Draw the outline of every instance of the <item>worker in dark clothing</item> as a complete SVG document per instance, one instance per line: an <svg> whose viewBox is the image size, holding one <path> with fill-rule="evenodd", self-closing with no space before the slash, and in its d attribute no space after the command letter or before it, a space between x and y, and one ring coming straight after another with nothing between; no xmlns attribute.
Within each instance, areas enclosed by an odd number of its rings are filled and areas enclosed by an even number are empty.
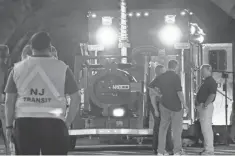
<svg viewBox="0 0 235 156"><path fill-rule="evenodd" d="M8 143L7 145L5 134L5 115L4 111L5 109L4 102L5 98L4 89L6 84L8 73L8 67L6 63L8 55L9 55L9 50L8 46L4 45L0 45L0 113L1 125L1 129L4 142L4 143L7 149Z"/></svg>
<svg viewBox="0 0 235 156"><path fill-rule="evenodd" d="M171 126L173 137L173 142L174 150L173 148L174 155L184 155L184 151L182 149L182 140L181 140L183 120L183 115L184 111L188 113L188 108L185 102L184 101L184 96L182 90L181 82L180 77L175 73L178 69L178 62L175 60L170 60L168 63L168 71L167 71L154 79L149 85L149 88L156 89L154 88L159 88L162 95L161 100L161 105L159 105L160 115L161 120L160 123L158 139L158 155L161 156L167 154L165 150L166 140L166 134L170 124Z"/></svg>
<svg viewBox="0 0 235 156"><path fill-rule="evenodd" d="M154 119L153 137L153 149L155 154L157 154L158 140L159 129L160 123L160 114L159 107L161 100L161 94L159 89L155 88L154 89L150 88L149 87L150 91L150 95L152 106L151 112L152 112ZM171 127L169 127L167 133L166 146L166 150L169 154L173 154L173 148L171 132ZM159 65L155 67L155 78L159 76L165 72L165 67L163 65Z"/></svg>
<svg viewBox="0 0 235 156"><path fill-rule="evenodd" d="M68 129L78 112L80 99L78 86L70 69L65 63L52 57L50 53L51 45L51 40L48 33L44 32L38 32L31 39L31 44L33 55L16 64L13 68L8 78L8 81L5 89L6 95L6 107L5 111L6 117L6 132L8 141L12 138L13 130L15 125L15 138L19 155L40 155L40 151L44 155L66 155L68 152L68 141L69 137L68 133ZM66 95L70 95L70 103L68 112L66 115Z"/></svg>
<svg viewBox="0 0 235 156"><path fill-rule="evenodd" d="M217 84L215 80L212 76L212 68L210 65L206 64L201 66L201 74L203 78L203 81L200 87L196 97L196 102L195 102L198 115L200 123L200 125L204 140L204 150L199 154L202 155L214 155L214 138L212 126L212 119L213 115L214 107L213 103L216 97L217 89Z"/></svg>

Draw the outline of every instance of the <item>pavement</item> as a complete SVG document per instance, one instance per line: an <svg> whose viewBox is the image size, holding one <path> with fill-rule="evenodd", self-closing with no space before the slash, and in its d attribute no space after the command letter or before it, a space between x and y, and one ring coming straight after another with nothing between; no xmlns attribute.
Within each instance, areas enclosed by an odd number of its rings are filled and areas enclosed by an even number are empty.
<svg viewBox="0 0 235 156"><path fill-rule="evenodd" d="M86 146L82 145L77 145L75 149L75 150L69 152L69 155L153 155L153 153L151 149L151 145L92 145ZM222 146L216 146L215 149L215 155L235 155L235 146L229 145L231 146L224 146L220 145ZM185 151L187 155L199 155L197 154L203 150L200 148L187 147L186 149L185 147ZM5 153L5 147L2 140L0 140L0 155L4 155Z"/></svg>
<svg viewBox="0 0 235 156"><path fill-rule="evenodd" d="M69 154L72 155L153 155L153 153L151 149L151 145L122 145L124 146L119 145L115 146L111 145L100 146L96 145L96 146L88 146L76 146L76 148L75 150L70 152ZM215 155L235 155L235 146L216 146L215 149ZM184 149L187 155L199 155L197 154L203 150L201 148L197 148L189 147Z"/></svg>

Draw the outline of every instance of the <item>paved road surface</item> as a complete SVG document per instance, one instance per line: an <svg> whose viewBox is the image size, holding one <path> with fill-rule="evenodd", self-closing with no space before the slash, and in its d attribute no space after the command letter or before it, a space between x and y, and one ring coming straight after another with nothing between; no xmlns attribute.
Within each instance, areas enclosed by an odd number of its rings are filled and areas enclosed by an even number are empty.
<svg viewBox="0 0 235 156"><path fill-rule="evenodd" d="M127 148L128 147L120 147L122 146L116 147L109 147L111 148L106 147L106 149L101 149L97 150L93 149L88 150L90 149L85 150L80 147L76 147L76 150L69 153L69 154L74 155L153 155L153 153L150 149L150 146L145 145L147 146L145 148L141 147L135 147L131 146ZM215 155L235 155L235 146L228 146L230 147L222 146L217 146L215 151ZM185 150L188 156L189 155L197 155L203 149L197 148L186 148Z"/></svg>
<svg viewBox="0 0 235 156"><path fill-rule="evenodd" d="M100 147L98 146L91 146L95 148L89 149L87 148L89 147L85 147L77 146L75 150L70 152L69 151L69 155L153 155L153 153L150 148L150 146L146 145L145 147L135 146L114 146L106 146L106 148L102 148L105 146ZM229 147L223 146L217 146L215 150L215 155L235 155L235 146L227 146ZM196 155L202 150L199 148L186 148L185 152L186 150L187 155ZM5 154L4 145L3 145L0 140L0 155L4 155Z"/></svg>

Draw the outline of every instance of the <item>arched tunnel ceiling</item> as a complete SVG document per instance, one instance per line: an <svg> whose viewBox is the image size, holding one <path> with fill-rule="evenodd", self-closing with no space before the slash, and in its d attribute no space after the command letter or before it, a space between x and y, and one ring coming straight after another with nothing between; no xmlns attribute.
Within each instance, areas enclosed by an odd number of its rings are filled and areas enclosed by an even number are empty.
<svg viewBox="0 0 235 156"><path fill-rule="evenodd" d="M235 19L235 0L210 0L214 3L224 11L230 16Z"/></svg>
<svg viewBox="0 0 235 156"><path fill-rule="evenodd" d="M16 45L26 32L31 31L46 30L53 34L54 42L55 46L58 48L59 54L67 63L72 65L71 57L73 53L77 52L79 48L79 43L87 41L88 34L87 33L87 20L86 15L89 10L115 10L119 9L119 0L39 0L0 0L0 35L0 43L8 43L13 50L13 52L17 54L20 50ZM233 35L235 26L234 20L226 12L221 9L218 4L214 2L216 0L127 0L128 9L131 10L145 9L174 8L188 8L192 10L206 30L208 38L208 42L231 42L235 35ZM219 0L224 2L224 3L231 0Z"/></svg>

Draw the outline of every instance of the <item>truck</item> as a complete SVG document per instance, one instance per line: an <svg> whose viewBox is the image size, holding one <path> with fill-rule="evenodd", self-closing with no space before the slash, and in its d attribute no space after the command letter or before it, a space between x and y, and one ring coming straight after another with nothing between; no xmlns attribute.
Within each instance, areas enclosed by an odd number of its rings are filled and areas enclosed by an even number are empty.
<svg viewBox="0 0 235 156"><path fill-rule="evenodd" d="M80 43L81 53L76 54L75 58L74 73L77 81L80 85L81 99L79 112L70 129L71 143L71 149L75 148L77 138L86 137L104 137L113 143L117 140L121 140L121 144L125 142L124 140L136 140L138 144L142 144L144 138L152 138L153 117L150 110L151 106L147 85L154 78L154 67L158 64L167 65L168 61L175 58L180 64L180 74L186 102L190 109L189 113L185 115L183 125L184 133L188 133L191 127L197 118L196 111L194 106L196 94L202 81L200 73L200 66L204 64L210 64L213 69L213 75L218 83L218 93L214 102L215 108L213 118L213 123L214 127L227 127L232 124L229 119L232 113L233 77L233 62L232 43L220 44L222 43L204 44L187 42L178 44L172 48L166 48L156 42L156 20L162 18L166 13L171 14L180 14L180 9L170 10L139 10L129 13L129 38L131 45L127 52L128 63L122 63L122 56L118 45L111 47L103 47L96 42L96 32L102 24L102 17L113 17L113 28L119 30L119 11L97 11L89 14L96 16L89 16L88 21L89 39L88 43ZM217 128L216 133L223 135L222 128ZM148 21L149 25L142 25ZM136 17L130 16L136 13ZM223 85L225 89L221 88Z"/></svg>

